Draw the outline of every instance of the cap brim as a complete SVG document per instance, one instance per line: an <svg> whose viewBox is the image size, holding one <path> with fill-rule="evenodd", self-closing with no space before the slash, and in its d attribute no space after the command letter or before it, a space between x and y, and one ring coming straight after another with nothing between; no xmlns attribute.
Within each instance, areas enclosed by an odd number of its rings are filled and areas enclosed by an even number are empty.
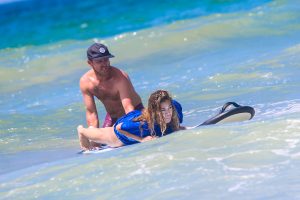
<svg viewBox="0 0 300 200"><path fill-rule="evenodd" d="M110 55L100 57L92 58L92 60L100 60L106 58L112 58L116 56L110 54Z"/></svg>

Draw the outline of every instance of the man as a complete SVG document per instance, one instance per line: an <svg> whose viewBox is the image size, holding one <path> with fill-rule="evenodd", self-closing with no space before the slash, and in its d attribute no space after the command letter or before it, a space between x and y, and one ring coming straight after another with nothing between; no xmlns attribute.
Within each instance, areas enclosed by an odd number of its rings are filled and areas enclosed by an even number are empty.
<svg viewBox="0 0 300 200"><path fill-rule="evenodd" d="M102 127L110 127L115 123L117 119L133 110L141 110L143 107L140 96L136 92L127 74L123 71L110 65L109 57L110 58L114 57L108 50L105 45L99 43L95 43L88 48L87 53L88 63L92 69L91 69L82 76L80 80L80 87L86 109L86 119L88 127L92 127L99 128L99 119L95 102L94 97L100 100L103 104L107 113Z"/></svg>

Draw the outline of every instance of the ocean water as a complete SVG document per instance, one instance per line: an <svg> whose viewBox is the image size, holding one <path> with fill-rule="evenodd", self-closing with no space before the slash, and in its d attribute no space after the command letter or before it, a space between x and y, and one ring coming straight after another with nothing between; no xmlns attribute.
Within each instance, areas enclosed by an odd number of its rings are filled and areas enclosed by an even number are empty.
<svg viewBox="0 0 300 200"><path fill-rule="evenodd" d="M110 2L94 1L45 0L11 1L0 1L0 78L0 199L223 199L300 199L300 57L300 4L299 0L247 1L236 0L224 1L218 0L192 1L177 0L144 2L133 0L115 0ZM76 129L77 125L85 123L85 113L78 82L81 75L89 69L86 60L86 48L95 41L107 44L115 58L111 59L111 64L126 71L145 104L150 93L157 89L166 89L182 104L184 113L183 125L190 126L198 124L215 115L225 102L231 101L254 107L256 112L255 117L249 121L201 127L191 130L180 131L154 141L130 146L95 155L80 155ZM102 105L98 102L98 111L102 122L105 113Z"/></svg>

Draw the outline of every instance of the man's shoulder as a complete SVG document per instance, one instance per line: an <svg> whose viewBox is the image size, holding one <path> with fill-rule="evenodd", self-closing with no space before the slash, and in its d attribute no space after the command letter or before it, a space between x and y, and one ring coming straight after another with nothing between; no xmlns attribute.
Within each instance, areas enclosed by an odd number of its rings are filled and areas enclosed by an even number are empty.
<svg viewBox="0 0 300 200"><path fill-rule="evenodd" d="M94 77L93 71L89 70L89 71L82 75L80 79L80 87L81 89L85 89L87 90L91 88L92 86L93 88L93 80L95 76Z"/></svg>
<svg viewBox="0 0 300 200"><path fill-rule="evenodd" d="M119 78L123 78L128 79L129 78L127 73L123 70L113 66L111 66L113 70L115 76L117 76Z"/></svg>
<svg viewBox="0 0 300 200"><path fill-rule="evenodd" d="M95 78L95 75L93 71L94 70L90 70L88 71L81 76L80 81L80 82L83 81L90 81L94 76Z"/></svg>

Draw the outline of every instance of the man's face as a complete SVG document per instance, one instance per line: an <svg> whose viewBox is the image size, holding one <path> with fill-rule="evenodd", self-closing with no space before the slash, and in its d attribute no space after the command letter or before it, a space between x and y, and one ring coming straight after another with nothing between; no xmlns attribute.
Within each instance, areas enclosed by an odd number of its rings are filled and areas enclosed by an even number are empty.
<svg viewBox="0 0 300 200"><path fill-rule="evenodd" d="M110 63L109 58L100 58L102 59L97 59L89 60L88 62L96 72L101 74L105 74L109 71L110 67Z"/></svg>

